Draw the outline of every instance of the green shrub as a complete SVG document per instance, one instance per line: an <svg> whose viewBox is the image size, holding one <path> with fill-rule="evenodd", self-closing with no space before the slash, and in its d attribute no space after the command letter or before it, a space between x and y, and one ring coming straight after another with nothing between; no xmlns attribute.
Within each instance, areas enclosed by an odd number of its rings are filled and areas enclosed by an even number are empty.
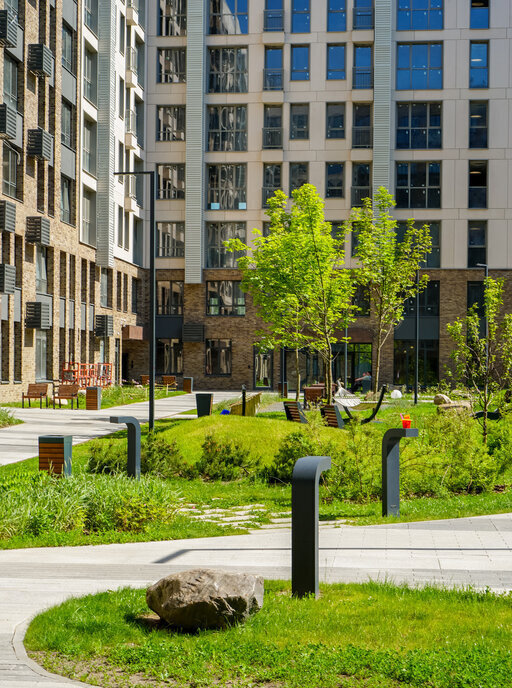
<svg viewBox="0 0 512 688"><path fill-rule="evenodd" d="M271 482L291 482L293 469L296 462L299 458L317 454L318 444L315 440L311 432L306 431L297 430L284 437L274 460L270 466L264 468L261 476Z"/></svg>
<svg viewBox="0 0 512 688"><path fill-rule="evenodd" d="M243 476L248 476L255 473L258 466L257 460L251 458L249 451L236 442L218 440L213 434L207 434L202 445L202 455L190 472L208 480L235 480Z"/></svg>
<svg viewBox="0 0 512 688"><path fill-rule="evenodd" d="M89 444L89 455L87 467L87 471L91 473L112 475L126 472L127 456L127 450L125 445L110 439L108 443L104 441L94 441Z"/></svg>
<svg viewBox="0 0 512 688"><path fill-rule="evenodd" d="M21 423L21 421L13 416L12 412L4 408L0 408L0 428L1 428Z"/></svg>
<svg viewBox="0 0 512 688"><path fill-rule="evenodd" d="M178 477L186 477L189 471L189 467L184 461L182 454L175 439L168 441L160 435L150 432L145 443L143 443L141 450L141 472L144 474L150 474L155 477L165 478Z"/></svg>

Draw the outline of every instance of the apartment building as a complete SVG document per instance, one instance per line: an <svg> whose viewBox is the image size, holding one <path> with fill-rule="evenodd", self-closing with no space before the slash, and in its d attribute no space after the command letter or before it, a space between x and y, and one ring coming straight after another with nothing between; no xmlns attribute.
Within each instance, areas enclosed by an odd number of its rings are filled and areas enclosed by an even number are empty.
<svg viewBox="0 0 512 688"><path fill-rule="evenodd" d="M281 353L260 355L252 348L257 321L249 297L241 292L235 257L224 250L223 241L237 235L250 243L253 227L265 231L265 201L278 187L288 193L308 180L325 199L326 216L335 226L348 217L350 209L383 184L397 197L396 218L402 224L409 216L430 224L433 247L426 266L431 282L420 300L420 382L435 383L449 361L450 346L445 326L482 297L485 264L493 276L508 276L512 263L511 221L511 45L512 8L507 0L265 0L161 0L147 18L147 165L158 172L157 218L157 372L192 375L198 387L276 386L281 374ZM383 380L400 384L413 383L415 303L409 303L404 320L384 352ZM374 355L371 307L349 328L348 375L352 379L370 366ZM322 375L321 362L314 356L303 354L304 374L309 381ZM338 345L335 376L344 377L344 346ZM293 386L293 367L285 355L286 376ZM353 240L347 242L348 265L353 267ZM512 307L512 287L507 279L506 301Z"/></svg>

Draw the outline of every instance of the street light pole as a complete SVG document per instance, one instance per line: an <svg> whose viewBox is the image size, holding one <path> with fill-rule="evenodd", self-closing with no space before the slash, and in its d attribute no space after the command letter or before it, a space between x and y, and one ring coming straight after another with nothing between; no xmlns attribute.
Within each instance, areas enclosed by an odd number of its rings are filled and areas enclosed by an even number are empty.
<svg viewBox="0 0 512 688"><path fill-rule="evenodd" d="M414 394L414 404L416 405L418 402L418 388L419 366L419 268L416 271L416 297L415 320L415 371Z"/></svg>
<svg viewBox="0 0 512 688"><path fill-rule="evenodd" d="M132 172L125 171L119 172L114 172L114 176L134 175L149 175L150 187L150 206L149 229L150 239L149 280L149 397L148 401L149 411L148 423L150 432L154 430L155 410L155 371L156 345L155 336L156 332L155 323L155 283L156 279L155 262L155 174L154 170L140 170Z"/></svg>

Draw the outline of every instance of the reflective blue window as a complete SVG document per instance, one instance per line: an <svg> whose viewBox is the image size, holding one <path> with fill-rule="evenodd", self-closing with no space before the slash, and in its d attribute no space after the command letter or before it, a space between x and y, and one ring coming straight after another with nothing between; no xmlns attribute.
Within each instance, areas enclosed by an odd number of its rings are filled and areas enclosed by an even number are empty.
<svg viewBox="0 0 512 688"><path fill-rule="evenodd" d="M306 33L310 32L310 0L292 0L292 25L291 29L292 33Z"/></svg>
<svg viewBox="0 0 512 688"><path fill-rule="evenodd" d="M346 31L346 0L328 0L327 31Z"/></svg>
<svg viewBox="0 0 512 688"><path fill-rule="evenodd" d="M470 79L469 88L488 88L488 42L470 42Z"/></svg>
<svg viewBox="0 0 512 688"><path fill-rule="evenodd" d="M266 47L265 52L264 83L264 90L283 90L283 51L281 47Z"/></svg>
<svg viewBox="0 0 512 688"><path fill-rule="evenodd" d="M413 43L411 44L399 44L397 48L397 90L428 89L442 89L443 85L442 48L442 43Z"/></svg>
<svg viewBox="0 0 512 688"><path fill-rule="evenodd" d="M264 14L264 31L283 31L284 27L284 23L283 0L266 0Z"/></svg>
<svg viewBox="0 0 512 688"><path fill-rule="evenodd" d="M345 62L345 47L344 43L339 45L327 45L327 79L346 79Z"/></svg>
<svg viewBox="0 0 512 688"><path fill-rule="evenodd" d="M373 0L354 0L353 15L353 30L365 30L374 28Z"/></svg>
<svg viewBox="0 0 512 688"><path fill-rule="evenodd" d="M443 29L443 0L398 0L397 17L397 30L438 30Z"/></svg>
<svg viewBox="0 0 512 688"><path fill-rule="evenodd" d="M471 0L470 19L470 29L489 29L489 0Z"/></svg>
<svg viewBox="0 0 512 688"><path fill-rule="evenodd" d="M291 80L309 80L310 77L309 72L309 46L302 46L292 45L291 50L291 72L290 76Z"/></svg>
<svg viewBox="0 0 512 688"><path fill-rule="evenodd" d="M372 48L371 46L354 46L353 89L367 89L373 87L373 71Z"/></svg>
<svg viewBox="0 0 512 688"><path fill-rule="evenodd" d="M248 0L214 0L210 0L210 24L209 33L214 35L219 34L248 34Z"/></svg>

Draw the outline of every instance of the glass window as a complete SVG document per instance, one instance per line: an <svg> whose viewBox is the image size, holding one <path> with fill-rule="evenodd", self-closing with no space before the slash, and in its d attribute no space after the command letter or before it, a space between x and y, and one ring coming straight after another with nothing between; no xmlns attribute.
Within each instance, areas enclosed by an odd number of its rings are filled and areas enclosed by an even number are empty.
<svg viewBox="0 0 512 688"><path fill-rule="evenodd" d="M399 0L397 14L397 30L443 30L443 0Z"/></svg>
<svg viewBox="0 0 512 688"><path fill-rule="evenodd" d="M71 223L72 193L72 180L62 175L61 178L61 194L60 217L61 220L69 224Z"/></svg>
<svg viewBox="0 0 512 688"><path fill-rule="evenodd" d="M364 30L373 29L374 24L373 7L373 0L354 0L353 19L353 26L354 30Z"/></svg>
<svg viewBox="0 0 512 688"><path fill-rule="evenodd" d="M96 194L94 191L84 188L82 196L82 241L93 246L96 246Z"/></svg>
<svg viewBox="0 0 512 688"><path fill-rule="evenodd" d="M205 345L205 375L211 376L231 375L232 365L232 351L231 340L223 339L207 339Z"/></svg>
<svg viewBox="0 0 512 688"><path fill-rule="evenodd" d="M308 163L294 162L296 163L290 163L289 170L289 176L290 188L289 192L290 196L294 190L298 189L305 184L308 183Z"/></svg>
<svg viewBox="0 0 512 688"><path fill-rule="evenodd" d="M157 106L157 122L156 133L158 141L185 141L186 115L186 110L184 105L180 106Z"/></svg>
<svg viewBox="0 0 512 688"><path fill-rule="evenodd" d="M183 345L181 340L177 339L162 339L158 338L156 341L156 366L155 371L157 375L182 374L183 370Z"/></svg>
<svg viewBox="0 0 512 688"><path fill-rule="evenodd" d="M394 376L393 380L395 385L404 385L410 390L414 384L415 376L415 361L416 361L414 340L404 340L394 339ZM419 339L418 362L418 377L419 385L423 388L434 386L439 382L439 341Z"/></svg>
<svg viewBox="0 0 512 688"><path fill-rule="evenodd" d="M396 166L396 208L441 208L441 203L441 162L398 162Z"/></svg>
<svg viewBox="0 0 512 688"><path fill-rule="evenodd" d="M245 316L246 312L245 295L241 289L241 281L223 280L221 281L208 281L206 284L207 301L206 306L206 314L214 316Z"/></svg>
<svg viewBox="0 0 512 688"><path fill-rule="evenodd" d="M291 9L292 13L291 24L291 29L292 33L306 33L310 32L310 0L292 0L292 5Z"/></svg>
<svg viewBox="0 0 512 688"><path fill-rule="evenodd" d="M47 376L47 330L35 330L35 377L36 381L41 380L46 380Z"/></svg>
<svg viewBox="0 0 512 688"><path fill-rule="evenodd" d="M294 140L297 139L309 139L309 104L290 104L290 139Z"/></svg>
<svg viewBox="0 0 512 688"><path fill-rule="evenodd" d="M14 198L18 198L17 177L17 170L20 159L20 154L6 143L3 144L3 169L2 190L5 195Z"/></svg>
<svg viewBox="0 0 512 688"><path fill-rule="evenodd" d="M265 105L264 108L263 147L264 149L277 148L282 148L282 105Z"/></svg>
<svg viewBox="0 0 512 688"><path fill-rule="evenodd" d="M265 0L264 21L264 31L284 31L283 12L283 0Z"/></svg>
<svg viewBox="0 0 512 688"><path fill-rule="evenodd" d="M487 161L479 160L471 161L469 161L468 206L470 208L487 208Z"/></svg>
<svg viewBox="0 0 512 688"><path fill-rule="evenodd" d="M74 34L73 30L63 23L62 28L62 64L70 73L75 73L74 62Z"/></svg>
<svg viewBox="0 0 512 688"><path fill-rule="evenodd" d="M248 34L248 0L209 0L209 34Z"/></svg>
<svg viewBox="0 0 512 688"><path fill-rule="evenodd" d="M123 120L125 116L125 80L121 77L119 78L118 97L118 116Z"/></svg>
<svg viewBox="0 0 512 688"><path fill-rule="evenodd" d="M45 246L35 245L35 263L36 285L36 292L47 294L47 284L48 280L47 273L47 247Z"/></svg>
<svg viewBox="0 0 512 688"><path fill-rule="evenodd" d="M126 19L124 14L121 11L119 14L119 50L122 55L126 54L125 53L126 33Z"/></svg>
<svg viewBox="0 0 512 688"><path fill-rule="evenodd" d="M345 44L332 44L327 46L327 80L346 79L345 60Z"/></svg>
<svg viewBox="0 0 512 688"><path fill-rule="evenodd" d="M441 103L432 103L414 102L412 103L397 103L397 120L396 143L396 149L419 149L442 148L441 113Z"/></svg>
<svg viewBox="0 0 512 688"><path fill-rule="evenodd" d="M187 23L187 0L159 0L159 24L158 31L160 36L182 36L186 35Z"/></svg>
<svg viewBox="0 0 512 688"><path fill-rule="evenodd" d="M486 246L487 226L487 222L483 221L468 221L468 268L474 268L487 263Z"/></svg>
<svg viewBox="0 0 512 688"><path fill-rule="evenodd" d="M371 312L370 303L370 291L368 286L364 285L357 285L353 298L353 303L358 309L357 314L356 312L357 317L366 317L370 316L370 310Z"/></svg>
<svg viewBox="0 0 512 688"><path fill-rule="evenodd" d="M18 104L18 63L10 57L4 52L4 74L3 97L3 102L17 110Z"/></svg>
<svg viewBox="0 0 512 688"><path fill-rule="evenodd" d="M327 21L327 31L346 31L346 0L328 0Z"/></svg>
<svg viewBox="0 0 512 688"><path fill-rule="evenodd" d="M470 42L470 77L469 88L488 88L489 84L488 61L488 50L489 44L486 42Z"/></svg>
<svg viewBox="0 0 512 688"><path fill-rule="evenodd" d="M84 52L84 74L83 79L84 95L87 100L96 105L97 97L97 54L91 51L86 48Z"/></svg>
<svg viewBox="0 0 512 688"><path fill-rule="evenodd" d="M160 257L181 258L185 256L185 226L184 222L178 222L162 221L157 223L157 232L158 242L156 255Z"/></svg>
<svg viewBox="0 0 512 688"><path fill-rule="evenodd" d="M263 167L262 207L266 207L268 199L274 195L275 191L282 188L282 165L279 163L265 163Z"/></svg>
<svg viewBox="0 0 512 688"><path fill-rule="evenodd" d="M96 134L97 130L95 122L84 118L83 133L83 170L92 175L96 175L96 162L97 140Z"/></svg>
<svg viewBox="0 0 512 688"><path fill-rule="evenodd" d="M185 83L186 79L186 48L167 48L165 49L158 49L158 60L157 83Z"/></svg>
<svg viewBox="0 0 512 688"><path fill-rule="evenodd" d="M93 33L97 34L98 28L98 0L84 0L84 23Z"/></svg>
<svg viewBox="0 0 512 688"><path fill-rule="evenodd" d="M488 148L488 101L470 101L469 106L469 148Z"/></svg>
<svg viewBox="0 0 512 688"><path fill-rule="evenodd" d="M131 309L133 313L138 313L138 306L139 284L139 280L136 278L132 278L132 283L131 293L132 297L131 302Z"/></svg>
<svg viewBox="0 0 512 688"><path fill-rule="evenodd" d="M208 143L207 150L212 151L243 151L247 150L247 106L239 106L217 105L219 106L208 106Z"/></svg>
<svg viewBox="0 0 512 688"><path fill-rule="evenodd" d="M477 304L477 310L478 314L482 317L484 316L484 299L485 289L483 281L468 281L467 286L467 308L470 309L473 305Z"/></svg>
<svg viewBox="0 0 512 688"><path fill-rule="evenodd" d="M108 268L100 267L100 306L106 308L112 308L112 294L113 290L112 285L112 270Z"/></svg>
<svg viewBox="0 0 512 688"><path fill-rule="evenodd" d="M471 0L470 17L470 29L489 29L489 0Z"/></svg>
<svg viewBox="0 0 512 688"><path fill-rule="evenodd" d="M309 46L293 45L291 47L291 72L290 76L291 80L309 80L310 76L309 67Z"/></svg>
<svg viewBox="0 0 512 688"><path fill-rule="evenodd" d="M283 49L280 47L265 47L265 60L264 75L263 90L283 90Z"/></svg>
<svg viewBox="0 0 512 688"><path fill-rule="evenodd" d="M61 142L68 147L74 149L73 132L73 106L65 100L62 100L61 109Z"/></svg>
<svg viewBox="0 0 512 688"><path fill-rule="evenodd" d="M157 280L156 287L157 315L183 315L183 281L177 281Z"/></svg>
<svg viewBox="0 0 512 688"><path fill-rule="evenodd" d="M246 47L236 48L225 47L223 48L209 48L209 93L218 93L247 92L248 87L247 76L248 69L247 62L248 56Z"/></svg>
<svg viewBox="0 0 512 688"><path fill-rule="evenodd" d="M442 43L414 43L412 44L397 44L397 90L443 89Z"/></svg>
<svg viewBox="0 0 512 688"><path fill-rule="evenodd" d="M242 242L246 242L246 222L224 222L216 223L210 222L206 224L207 244L207 268L232 268L237 266L237 259L243 256L244 252L228 252L225 246L225 242L238 237Z"/></svg>
<svg viewBox="0 0 512 688"><path fill-rule="evenodd" d="M246 210L246 164L216 164L214 165L207 165L207 210Z"/></svg>
<svg viewBox="0 0 512 688"><path fill-rule="evenodd" d="M373 69L372 46L354 46L353 86L354 89L368 89L373 87Z"/></svg>
<svg viewBox="0 0 512 688"><path fill-rule="evenodd" d="M171 164L161 164L157 165L157 199L180 200L185 198L185 165L181 163L173 163Z"/></svg>
<svg viewBox="0 0 512 688"><path fill-rule="evenodd" d="M373 142L372 115L372 105L369 103L359 103L353 105L353 119L352 142L352 148L372 148Z"/></svg>
<svg viewBox="0 0 512 688"><path fill-rule="evenodd" d="M352 186L351 203L352 207L356 207L361 206L364 198L371 198L371 163L352 163Z"/></svg>
<svg viewBox="0 0 512 688"><path fill-rule="evenodd" d="M326 163L326 198L340 198L344 197L343 189L344 185L343 181L344 167L343 163Z"/></svg>
<svg viewBox="0 0 512 688"><path fill-rule="evenodd" d="M431 251L427 256L424 267L431 268L440 268L440 223L436 221L435 222L426 220L415 224L420 225L429 225L429 229L432 246ZM398 241L402 241L407 229L407 222L398 222L396 230L397 238Z"/></svg>
<svg viewBox="0 0 512 688"><path fill-rule="evenodd" d="M341 139L345 138L345 103L326 103L326 139Z"/></svg>

